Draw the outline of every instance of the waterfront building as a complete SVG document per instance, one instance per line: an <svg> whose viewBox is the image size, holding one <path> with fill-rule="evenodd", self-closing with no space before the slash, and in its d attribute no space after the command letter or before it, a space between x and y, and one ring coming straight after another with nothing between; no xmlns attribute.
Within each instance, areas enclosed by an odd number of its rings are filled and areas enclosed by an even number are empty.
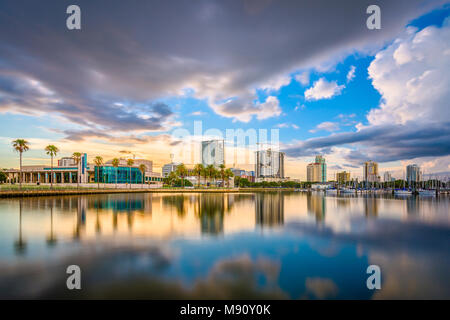
<svg viewBox="0 0 450 320"><path fill-rule="evenodd" d="M77 174L79 174L78 180L80 184L94 183L98 182L103 183L116 183L116 175L117 177L117 183L124 183L139 184L143 182L143 176L138 165L145 164L147 169L144 173L144 182L150 184L160 184L162 180L161 174L152 172L152 161L143 159L136 159L132 167L128 167L125 159L119 159L119 167L116 168L112 166L112 160L108 161L102 166L98 167L87 161L87 154L82 154L80 161L78 165L72 158L64 157L57 161L57 165L53 167L53 178L51 174L52 168L47 165L30 165L22 166L22 183L42 184L46 183L65 184L77 184ZM7 176L7 182L18 182L20 173L19 169L9 169L4 171Z"/></svg>
<svg viewBox="0 0 450 320"><path fill-rule="evenodd" d="M271 149L256 151L255 154L256 158L255 165L255 176L260 179L271 178L284 179L284 159L285 155L283 152L275 151Z"/></svg>
<svg viewBox="0 0 450 320"><path fill-rule="evenodd" d="M172 163L166 164L162 167L162 173L163 177L167 177L169 176L171 172L175 172L177 169L177 167L182 163L173 162Z"/></svg>
<svg viewBox="0 0 450 320"><path fill-rule="evenodd" d="M372 161L368 161L364 163L363 172L363 178L366 183L369 182L379 182L380 180L380 178L378 174L378 163Z"/></svg>
<svg viewBox="0 0 450 320"><path fill-rule="evenodd" d="M316 155L315 162L313 163L308 164L307 169L307 181L310 182L318 182L323 183L327 182L327 168L326 161L324 157L320 155Z"/></svg>
<svg viewBox="0 0 450 320"><path fill-rule="evenodd" d="M419 166L416 164L411 164L413 165L408 165L406 168L406 179L408 182L409 185L412 182L420 182L422 179L422 173Z"/></svg>
<svg viewBox="0 0 450 320"><path fill-rule="evenodd" d="M344 172L340 172L336 173L336 181L340 184L344 184L350 181L350 172L342 171Z"/></svg>
<svg viewBox="0 0 450 320"><path fill-rule="evenodd" d="M221 164L225 164L224 157L224 140L210 140L208 141L202 141L201 147L201 151L202 163L205 167L209 165L212 165L218 168Z"/></svg>
<svg viewBox="0 0 450 320"><path fill-rule="evenodd" d="M384 174L383 180L385 181L383 182L391 182L393 179L391 173L388 171L387 170Z"/></svg>

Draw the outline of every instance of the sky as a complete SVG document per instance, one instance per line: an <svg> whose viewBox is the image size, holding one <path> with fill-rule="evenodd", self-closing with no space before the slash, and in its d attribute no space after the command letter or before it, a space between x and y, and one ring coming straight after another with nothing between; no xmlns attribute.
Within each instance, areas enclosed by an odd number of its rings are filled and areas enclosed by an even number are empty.
<svg viewBox="0 0 450 320"><path fill-rule="evenodd" d="M30 142L30 149L24 156L24 164L42 164L50 161L43 148L49 144L58 145L61 156L69 156L75 151L86 152L91 159L100 154L105 160L122 156L154 160L154 172L170 161L170 154L189 165L196 162L196 157L185 157L186 149L196 154L201 137L195 128L201 122L202 132L225 133L227 129L257 130L278 130L279 148L286 153L286 176L306 180L306 166L318 154L324 155L328 164L328 178L332 179L337 171L348 170L355 177L362 177L362 162L369 160L379 161L381 175L388 170L400 179L407 164L418 163L427 174L450 172L450 73L445 71L450 69L450 2L438 0L365 1L361 0L329 1L270 0L84 1L42 1L4 0L0 5L0 168L18 167L18 155L12 150L11 140L22 137ZM381 8L381 30L370 30L366 27L367 7L375 3ZM68 30L66 8L75 3L81 8L81 30ZM252 156L246 161L228 160L226 165L252 169ZM243 153L243 149L233 147L228 140L225 154ZM189 132L191 140L180 139L179 132Z"/></svg>

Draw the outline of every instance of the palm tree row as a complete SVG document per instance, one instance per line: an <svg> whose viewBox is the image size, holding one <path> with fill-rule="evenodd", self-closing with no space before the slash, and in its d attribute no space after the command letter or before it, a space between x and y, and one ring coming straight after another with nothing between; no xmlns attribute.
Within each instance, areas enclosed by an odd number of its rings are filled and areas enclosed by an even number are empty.
<svg viewBox="0 0 450 320"><path fill-rule="evenodd" d="M213 165L209 165L205 167L203 164L196 164L192 170L188 170L184 164L177 165L177 170L173 172L165 179L169 184L173 184L174 180L181 179L183 188L184 186L184 180L186 176L197 176L197 187L200 187L201 179L203 176L205 184L210 183L215 183L216 179L221 178L224 187L225 181L227 181L227 187L229 187L229 179L234 176L232 170L228 168L228 170L223 164L219 166L219 169L216 169Z"/></svg>

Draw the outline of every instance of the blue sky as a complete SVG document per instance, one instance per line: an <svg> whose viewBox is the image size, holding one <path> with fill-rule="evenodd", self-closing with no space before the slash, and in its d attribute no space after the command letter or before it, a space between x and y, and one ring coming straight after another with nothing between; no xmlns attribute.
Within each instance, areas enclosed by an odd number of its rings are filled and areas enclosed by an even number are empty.
<svg viewBox="0 0 450 320"><path fill-rule="evenodd" d="M17 167L17 156L10 148L11 139L22 137L28 139L32 146L25 159L25 164L49 162L42 149L50 142L59 145L62 156L77 151L88 152L91 157L101 154L106 158L116 156L120 150L130 150L142 157L154 159L156 169L169 160L169 155L185 144L173 140L172 133L181 128L193 133L194 121L202 121L203 129L279 129L281 146L288 156L287 171L291 177L304 178L306 164L318 153L324 154L332 171L346 169L360 175L362 161L373 159L380 162L382 168L400 175L405 164L418 162L429 172L449 172L450 145L445 141L449 119L446 107L442 105L449 93L444 87L449 78L442 72L448 65L447 21L450 14L448 1L400 1L393 3L378 1L382 11L382 30L368 30L365 26L364 2L356 1L340 6L322 1L313 4L290 1L244 4L202 0L195 4L180 0L173 6L159 4L147 12L149 4L124 7L120 2L114 2L108 15L102 15L101 3L79 2L84 17L82 30L73 32L59 26L66 2L55 4L44 1L40 7L20 2L6 1L2 6L0 61L0 162L2 167ZM435 128L437 140L423 134L424 128ZM433 50L423 59L427 46ZM22 17L20 26L13 17ZM420 38L427 44L422 47L418 44ZM251 170L251 163L241 165ZM27 17L34 9L37 15Z"/></svg>

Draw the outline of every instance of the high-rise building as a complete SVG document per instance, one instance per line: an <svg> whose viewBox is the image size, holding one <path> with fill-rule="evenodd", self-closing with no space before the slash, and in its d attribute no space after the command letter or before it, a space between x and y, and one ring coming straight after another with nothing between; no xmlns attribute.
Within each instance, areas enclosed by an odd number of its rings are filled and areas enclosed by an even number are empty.
<svg viewBox="0 0 450 320"><path fill-rule="evenodd" d="M279 178L284 179L284 158L285 154L283 152L275 151L270 149L266 149L268 150L263 150L255 152L256 160L255 170L256 174L256 178Z"/></svg>
<svg viewBox="0 0 450 320"><path fill-rule="evenodd" d="M363 178L365 182L379 182L378 167L378 163L372 161L368 161L364 163L363 174Z"/></svg>
<svg viewBox="0 0 450 320"><path fill-rule="evenodd" d="M384 182L391 182L392 180L392 176L390 172L388 171L387 170L384 174Z"/></svg>
<svg viewBox="0 0 450 320"><path fill-rule="evenodd" d="M318 182L323 183L327 182L327 167L326 162L324 157L320 155L319 155L315 157L315 162L313 163L308 164L307 169L307 181L310 182Z"/></svg>
<svg viewBox="0 0 450 320"><path fill-rule="evenodd" d="M339 184L343 184L350 181L350 172L342 171L344 172L340 172L336 173L336 179Z"/></svg>
<svg viewBox="0 0 450 320"><path fill-rule="evenodd" d="M224 140L211 140L207 141L202 141L201 148L202 164L205 166L212 165L216 167L220 166L221 164L225 164L224 157Z"/></svg>
<svg viewBox="0 0 450 320"><path fill-rule="evenodd" d="M169 173L176 171L177 167L181 164L180 163L176 163L172 162L173 163L165 164L162 168L162 175L163 177L167 177L171 174Z"/></svg>
<svg viewBox="0 0 450 320"><path fill-rule="evenodd" d="M422 179L422 174L420 170L420 167L416 164L411 164L413 165L408 165L406 168L406 178L408 182L408 183L415 182L420 182Z"/></svg>

